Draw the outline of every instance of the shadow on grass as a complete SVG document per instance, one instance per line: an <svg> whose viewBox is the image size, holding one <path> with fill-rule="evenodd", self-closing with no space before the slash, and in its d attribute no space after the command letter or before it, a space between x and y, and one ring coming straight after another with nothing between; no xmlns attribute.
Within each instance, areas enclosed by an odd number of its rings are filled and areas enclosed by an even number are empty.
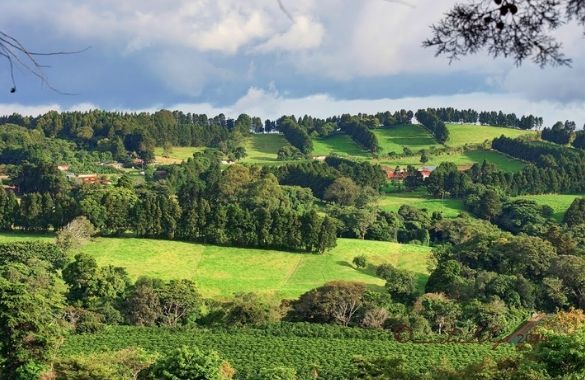
<svg viewBox="0 0 585 380"><path fill-rule="evenodd" d="M368 263L366 267L367 268L356 268L356 266L349 263L345 261L338 261L335 263L341 266L347 267L359 272L360 273L369 276L377 278L379 278L376 274L376 266Z"/></svg>

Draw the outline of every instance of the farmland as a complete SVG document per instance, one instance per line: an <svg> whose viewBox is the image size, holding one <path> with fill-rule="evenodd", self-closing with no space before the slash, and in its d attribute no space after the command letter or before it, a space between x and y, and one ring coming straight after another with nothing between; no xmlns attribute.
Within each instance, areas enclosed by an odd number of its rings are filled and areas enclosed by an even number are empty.
<svg viewBox="0 0 585 380"><path fill-rule="evenodd" d="M288 144L286 140L282 135L274 134L256 134L246 138L244 145L247 155L243 161L247 163L266 164L277 163L277 152L281 146Z"/></svg>
<svg viewBox="0 0 585 380"><path fill-rule="evenodd" d="M414 192L412 193L395 193L384 195L377 201L377 205L382 209L386 211L392 211L397 212L402 205L408 205L422 209L426 209L431 214L436 211L438 212L442 212L444 217L449 218L458 216L463 210L463 201L456 199L432 199L428 198L428 195L422 192Z"/></svg>
<svg viewBox="0 0 585 380"><path fill-rule="evenodd" d="M156 161L160 163L167 164L179 163L185 161L189 158L193 156L194 153L202 151L206 148L202 147L173 147L170 152L167 153L168 157L163 157L164 151L162 147L155 148L155 153Z"/></svg>
<svg viewBox="0 0 585 380"><path fill-rule="evenodd" d="M522 161L508 157L501 153L491 150L475 150L471 151L461 152L456 153L435 155L429 154L429 161L423 164L427 166L431 165L436 166L443 162L452 162L457 165L463 167L467 167L477 163L482 163L484 160L494 164L498 169L509 172L513 172L521 170L526 165ZM408 165L412 165L417 167L422 165L420 161L420 156L411 156L396 158L382 158L377 162L381 164L392 168L396 166L404 167Z"/></svg>
<svg viewBox="0 0 585 380"><path fill-rule="evenodd" d="M540 195L526 195L514 198L517 199L527 199L532 200L542 205L547 205L553 208L554 212L553 217L557 222L560 222L564 216L564 214L575 198L580 197L584 197L585 194L577 195L553 194L542 194Z"/></svg>
<svg viewBox="0 0 585 380"><path fill-rule="evenodd" d="M381 287L385 282L376 277L373 265L389 263L401 269L407 269L416 273L419 284L423 284L427 275L427 262L430 252L429 247L383 242L339 239L337 247L323 255L313 255L309 254L245 248L222 247L182 242L131 238L99 238L82 249L95 258L99 265L111 265L125 267L133 280L141 276L149 276L164 279L190 279L195 281L200 291L206 296L228 297L238 292L255 292L269 297L282 298L293 298L313 288L333 280L361 281L375 287ZM52 236L21 234L0 234L0 242L19 240L52 240ZM356 270L350 262L357 254L364 254L372 265L364 269Z"/></svg>
<svg viewBox="0 0 585 380"><path fill-rule="evenodd" d="M417 152L421 150L427 150L434 146L440 146L435 140L429 132L420 125L400 125L394 127L381 129L381 128L372 130L375 135L382 150L382 154L386 154L390 152L403 153L403 148L408 148L414 152Z"/></svg>
<svg viewBox="0 0 585 380"><path fill-rule="evenodd" d="M456 147L468 144L483 144L486 140L490 141L502 135L513 138L525 135L534 135L534 131L529 131L500 127L466 124L446 124L450 134L449 139L446 144L451 147Z"/></svg>
<svg viewBox="0 0 585 380"><path fill-rule="evenodd" d="M446 362L459 368L487 357L496 359L515 355L512 345L503 344L492 350L492 344L487 343L481 344L430 344L400 343L393 340L391 334L372 330L363 330L330 326L304 324L298 328L289 324L262 329L174 329L129 327L125 326L111 327L104 331L94 334L75 335L68 338L60 351L61 356L80 355L94 355L99 352L123 349L129 347L141 347L147 351L165 353L183 345L203 347L217 351L231 363L238 372L238 378L245 378L254 371L262 368L285 367L294 368L301 374L306 375L316 368L320 378L331 379L345 379L351 367L352 358L357 355L368 357L389 357L404 358L410 368L423 372L427 371L433 366Z"/></svg>
<svg viewBox="0 0 585 380"><path fill-rule="evenodd" d="M371 157L370 153L362 148L351 139L348 135L341 134L328 137L313 139L313 156L325 156L334 153L343 156L349 156L362 159Z"/></svg>

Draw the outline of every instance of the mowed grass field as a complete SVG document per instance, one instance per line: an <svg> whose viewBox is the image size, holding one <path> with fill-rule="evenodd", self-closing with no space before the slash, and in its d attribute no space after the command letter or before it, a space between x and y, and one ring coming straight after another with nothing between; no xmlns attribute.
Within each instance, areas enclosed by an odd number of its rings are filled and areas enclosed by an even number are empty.
<svg viewBox="0 0 585 380"><path fill-rule="evenodd" d="M457 217L463 210L463 201L454 199L429 199L427 194L420 192L406 192L402 193L393 193L384 195L377 201L377 205L383 210L397 212L402 205L407 205L416 207L422 209L426 209L431 214L436 211L442 212L444 217L449 218Z"/></svg>
<svg viewBox="0 0 585 380"><path fill-rule="evenodd" d="M443 162L452 162L459 166L465 167L473 165L475 163L481 163L485 160L496 165L497 168L503 171L512 172L520 171L526 164L522 161L507 156L499 152L491 150L476 150L464 152L449 154L434 155L428 154L429 161L423 165L420 161L420 156L412 156L400 158L390 158L386 159L382 158L377 162L383 165L393 168L397 166L404 167L408 165L412 165L416 167L425 166L437 166Z"/></svg>
<svg viewBox="0 0 585 380"><path fill-rule="evenodd" d="M371 153L362 148L349 137L350 136L343 134L322 138L317 138L313 139L313 148L312 156L326 156L335 153L341 156L350 156L354 158L365 159L371 158Z"/></svg>
<svg viewBox="0 0 585 380"><path fill-rule="evenodd" d="M507 137L513 138L525 135L535 134L535 132L508 128L489 126L485 126L470 124L446 124L450 134L449 140L446 143L447 146L455 147L467 144L480 144L488 140L492 140L503 135Z"/></svg>
<svg viewBox="0 0 585 380"><path fill-rule="evenodd" d="M571 204L575 198L581 197L585 197L585 194L575 194L571 195L559 194L545 194L541 195L530 195L520 196L513 199L528 199L533 200L539 204L543 205L547 205L553 208L554 212L553 217L558 222L562 221L564 215Z"/></svg>
<svg viewBox="0 0 585 380"><path fill-rule="evenodd" d="M382 149L382 154L386 154L390 152L394 152L402 154L404 147L407 147L415 153L423 149L427 150L434 146L440 146L430 133L420 125L400 125L389 128L381 128L373 129L372 131L377 137L379 144Z"/></svg>
<svg viewBox="0 0 585 380"><path fill-rule="evenodd" d="M375 276L375 266L384 263L415 272L422 287L427 277L427 262L430 255L430 247L383 242L346 239L338 239L338 246L322 255L283 252L271 250L223 247L182 242L131 238L98 238L84 247L83 251L95 257L99 265L123 266L134 280L142 275L166 279L190 279L195 281L202 294L208 297L228 297L238 292L254 292L270 298L294 298L311 289L333 280L359 281L381 289L385 282ZM52 241L52 236L23 234L0 234L0 242L20 240L37 240ZM351 259L362 254L367 256L370 266L359 271L353 267Z"/></svg>

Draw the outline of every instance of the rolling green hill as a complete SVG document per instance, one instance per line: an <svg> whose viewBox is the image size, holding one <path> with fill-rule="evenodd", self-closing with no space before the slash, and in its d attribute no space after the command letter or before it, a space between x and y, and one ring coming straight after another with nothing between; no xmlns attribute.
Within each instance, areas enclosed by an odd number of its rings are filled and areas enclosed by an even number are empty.
<svg viewBox="0 0 585 380"><path fill-rule="evenodd" d="M312 152L313 156L326 156L334 153L343 156L350 156L354 158L364 159L371 158L371 154L366 150L362 148L347 135L342 134L323 138L317 138L313 139L313 144L314 148Z"/></svg>
<svg viewBox="0 0 585 380"><path fill-rule="evenodd" d="M383 242L346 239L338 239L338 246L324 255L316 255L257 249L224 247L171 241L130 238L98 238L83 248L83 251L94 256L100 265L112 265L124 267L133 279L143 275L166 279L193 279L204 296L226 297L238 292L254 292L271 297L286 298L294 298L311 289L333 280L343 280L364 282L375 287L384 286L384 281L376 277L374 265L389 263L399 268L417 272L421 286L427 277L427 260L430 254L430 247ZM51 236L20 234L0 234L0 242L16 240L51 240ZM364 270L356 270L351 263L353 258L360 254L366 255L372 265Z"/></svg>
<svg viewBox="0 0 585 380"><path fill-rule="evenodd" d="M519 171L525 166L524 162L507 156L499 152L492 150L475 150L465 152L435 155L429 154L428 156L430 160L426 164L421 164L419 155L399 158L380 158L378 163L391 168L398 166L404 167L408 165L412 165L418 167L423 165L427 166L432 165L437 166L443 162L452 162L459 166L470 166L476 163L481 163L485 160L496 165L498 169L509 172L514 172Z"/></svg>
<svg viewBox="0 0 585 380"><path fill-rule="evenodd" d="M403 148L406 147L410 149L414 152L417 152L423 149L428 149L434 146L440 146L428 131L420 125L400 125L390 128L382 128L372 129L373 133L377 136L379 144L382 149L382 154L386 154L390 152L403 153Z"/></svg>
<svg viewBox="0 0 585 380"><path fill-rule="evenodd" d="M247 138L244 144L247 155L243 160L243 162L262 164L264 163L269 164L278 163L277 158L277 153L280 148L288 143L282 135L274 134L254 134Z"/></svg>
<svg viewBox="0 0 585 380"><path fill-rule="evenodd" d="M513 138L525 135L535 134L535 132L501 127L487 126L483 126L471 124L447 124L447 127L450 133L450 137L446 144L448 146L455 147L467 144L480 144L488 140L490 141L502 135Z"/></svg>

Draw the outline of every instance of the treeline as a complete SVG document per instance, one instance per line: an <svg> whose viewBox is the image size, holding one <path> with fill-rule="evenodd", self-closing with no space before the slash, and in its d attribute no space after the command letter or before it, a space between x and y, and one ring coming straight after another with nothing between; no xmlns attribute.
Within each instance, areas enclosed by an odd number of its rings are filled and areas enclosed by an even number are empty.
<svg viewBox="0 0 585 380"><path fill-rule="evenodd" d="M460 110L449 107L447 108L430 108L426 110L433 113L442 121L446 123L458 123L460 122L474 124L478 122L483 125L488 125L521 129L526 130L533 129L537 129L541 127L543 123L543 118L532 115L528 115L518 118L515 113L506 114L501 111L483 111L479 112L472 109L464 110Z"/></svg>
<svg viewBox="0 0 585 380"><path fill-rule="evenodd" d="M72 190L60 171L50 165L37 166L30 164L24 165L13 181L22 193L20 204L11 191L0 190L0 224L5 230L19 228L30 231L43 231L60 228L78 216L86 216L102 235L120 235L130 231L141 237L183 240L246 247L261 247L322 253L336 244L336 222L331 218L319 215L312 207L313 196L304 189L281 187L273 174L242 166L234 165L222 172L217 156L201 154L179 167L170 182L158 181L146 186L133 187L132 180L123 176L116 186L111 187L91 185Z"/></svg>
<svg viewBox="0 0 585 380"><path fill-rule="evenodd" d="M375 134L370 129L363 119L357 116L351 116L348 114L344 114L341 118L338 125L341 130L346 133L355 141L360 145L373 153L378 152L380 148L379 143ZM373 124L376 124L377 120L376 118ZM378 126L376 125L371 127Z"/></svg>
<svg viewBox="0 0 585 380"><path fill-rule="evenodd" d="M541 139L552 142L563 145L571 144L574 148L585 149L585 130L576 131L576 123L573 121L568 121L562 122L560 121L555 123L551 128L544 128L541 133Z"/></svg>
<svg viewBox="0 0 585 380"><path fill-rule="evenodd" d="M430 193L436 197L447 197L462 198L477 184L496 187L508 195L540 194L547 193L581 193L585 191L585 152L547 143L522 141L501 136L491 143L494 149L511 156L531 163L518 172L511 173L497 170L494 165L486 163L473 165L471 169L461 173L453 163L442 163L431 175L425 183Z"/></svg>
<svg viewBox="0 0 585 380"><path fill-rule="evenodd" d="M379 164L373 165L368 162L357 162L339 157L327 156L324 162L313 161L296 164L289 164L268 169L278 178L279 183L286 185L306 187L311 189L314 195L323 200L329 187L333 184L335 180L341 177L347 177L356 185L369 188L377 194L386 183L386 174Z"/></svg>
<svg viewBox="0 0 585 380"><path fill-rule="evenodd" d="M154 156L153 151L155 146L162 146L168 144L176 146L216 146L221 142L226 142L236 134L246 134L256 125L262 122L257 118L252 118L244 114L240 115L236 120L226 118L223 114L210 118L204 115L163 110L153 113L124 113L93 110L86 112L58 112L54 111L35 117L23 116L16 114L0 117L0 125L10 123L30 129L43 131L44 135L51 138L55 137L75 142L85 149L111 152L115 159L119 159L126 155L126 151L135 153L144 159L151 160Z"/></svg>
<svg viewBox="0 0 585 380"><path fill-rule="evenodd" d="M443 144L448 140L449 136L449 131L446 126L444 122L440 119L432 109L425 110L421 109L416 112L415 116L417 119L435 138L439 143Z"/></svg>
<svg viewBox="0 0 585 380"><path fill-rule="evenodd" d="M312 140L305 130L300 127L293 117L283 117L278 120L277 125L278 130L283 133L285 137L291 145L295 147L305 154L309 154L313 148Z"/></svg>
<svg viewBox="0 0 585 380"><path fill-rule="evenodd" d="M78 173L90 172L95 173L115 173L117 170L102 163L113 162L114 156L111 151L89 151L80 149L72 142L61 139L45 137L42 131L36 130L30 130L15 125L7 124L0 127L0 164L13 165L19 165L25 162L39 163L44 162L49 162L68 165L71 172ZM120 155L123 161L131 161L130 157L126 155L126 149L122 146L121 151L116 151L116 155Z"/></svg>

